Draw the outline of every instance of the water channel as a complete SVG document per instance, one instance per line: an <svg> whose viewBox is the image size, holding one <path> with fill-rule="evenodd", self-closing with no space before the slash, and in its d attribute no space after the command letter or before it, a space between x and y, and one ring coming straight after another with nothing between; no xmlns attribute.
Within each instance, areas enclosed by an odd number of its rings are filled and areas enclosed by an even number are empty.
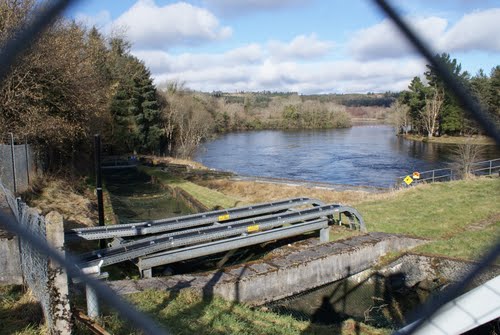
<svg viewBox="0 0 500 335"><path fill-rule="evenodd" d="M407 140L396 136L393 128L386 125L366 125L343 129L286 131L276 130L230 133L208 142L197 152L195 159L208 167L230 171L243 175L297 179L343 184L379 186L388 187L394 184L396 178L414 172L449 167L453 159L452 151L455 146L450 144L429 143ZM492 159L500 157L500 151L493 145L485 146L481 159Z"/></svg>

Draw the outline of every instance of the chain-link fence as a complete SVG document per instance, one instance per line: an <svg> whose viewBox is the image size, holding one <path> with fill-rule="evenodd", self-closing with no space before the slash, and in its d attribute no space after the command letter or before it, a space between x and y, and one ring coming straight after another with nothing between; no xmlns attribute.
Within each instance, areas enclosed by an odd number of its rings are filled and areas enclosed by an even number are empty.
<svg viewBox="0 0 500 335"><path fill-rule="evenodd" d="M20 247L21 268L24 282L29 288L40 303L42 307L49 329L52 325L52 320L50 306L50 296L48 288L48 256L32 246L29 240L21 238L19 243ZM46 229L45 218L37 213L37 211L31 208L17 198L4 186L0 179L0 192L2 192L6 199L12 212L16 217L17 223L23 226L32 234L46 241Z"/></svg>
<svg viewBox="0 0 500 335"><path fill-rule="evenodd" d="M30 144L28 144L26 139L17 138L14 134L11 133L0 136L0 178L8 189L15 193L27 190L35 177L38 165L35 156L35 152Z"/></svg>
<svg viewBox="0 0 500 335"><path fill-rule="evenodd" d="M136 327L148 334L159 334L167 332L159 328L155 322L141 313L121 299L106 286L94 279L84 274L74 266L79 262L70 256L65 257L49 246L40 231L42 226L41 217L31 212L26 206L17 204L15 198L2 186L2 191L9 195L9 202L19 220L14 220L0 212L0 220L4 227L16 234L32 249L31 263L34 267L41 266L43 255L49 256L63 266L73 278L77 278L92 288L99 297L120 312L123 317L135 323ZM456 78L434 56L434 52L428 48L396 12L383 0L373 0L391 19L405 35L408 39L436 70L447 87L452 90L462 106L470 112L488 134L500 145L500 133L495 124L491 122L475 100ZM51 1L32 17L32 21L26 22L15 38L8 41L3 45L0 54L0 82L5 78L17 58L36 38L40 32L47 28L55 18L63 12L72 1L68 0ZM439 299L430 301L419 310L414 319L420 320L406 333L411 333L436 312L440 307L460 294L481 271L495 260L500 253L499 243L459 282L446 291ZM17 156L11 152L11 163L10 168L13 176L17 171L15 165ZM42 283L39 272L33 278ZM41 256L34 256L35 248ZM37 269L25 269L32 272ZM37 294L44 295L43 290ZM38 227L34 230L30 225ZM399 277L393 277L396 282ZM16 184L13 191L17 191ZM177 322L183 322L180 318ZM34 290L40 289L35 286Z"/></svg>

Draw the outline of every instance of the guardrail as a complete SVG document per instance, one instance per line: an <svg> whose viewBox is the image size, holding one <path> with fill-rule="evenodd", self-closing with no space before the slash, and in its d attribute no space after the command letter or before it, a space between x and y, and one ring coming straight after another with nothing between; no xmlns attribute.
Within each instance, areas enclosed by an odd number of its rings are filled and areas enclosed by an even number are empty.
<svg viewBox="0 0 500 335"><path fill-rule="evenodd" d="M475 174L476 175L490 175L498 173L500 173L500 158L490 160L472 163L471 166L471 173Z"/></svg>
<svg viewBox="0 0 500 335"><path fill-rule="evenodd" d="M419 172L419 178L415 178L412 174L401 176L396 179L396 187L416 185L417 184L449 181L459 179L461 174L458 170L451 168L444 168L440 169L437 169ZM490 160L471 163L469 166L469 173L478 176L484 176L493 175L499 173L500 175L500 158ZM404 182L409 176L411 179L410 183Z"/></svg>

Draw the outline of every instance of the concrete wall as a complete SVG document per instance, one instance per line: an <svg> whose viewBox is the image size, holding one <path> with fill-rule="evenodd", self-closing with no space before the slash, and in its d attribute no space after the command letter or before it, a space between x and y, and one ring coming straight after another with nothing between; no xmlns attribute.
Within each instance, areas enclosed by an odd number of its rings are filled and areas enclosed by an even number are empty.
<svg viewBox="0 0 500 335"><path fill-rule="evenodd" d="M357 237L338 243L329 243L317 246L308 250L304 250L298 254L290 254L282 258L275 259L262 264L257 268L250 265L250 271L243 271L247 268L241 268L239 276L235 270L238 280L219 281L214 287L213 292L228 300L259 304L279 299L344 278L364 270L376 264L379 258L391 251L398 251L407 249L422 244L422 240L392 235L372 233L367 235Z"/></svg>
<svg viewBox="0 0 500 335"><path fill-rule="evenodd" d="M17 236L7 235L0 231L0 284L23 284L22 272L20 262L19 246L19 242Z"/></svg>
<svg viewBox="0 0 500 335"><path fill-rule="evenodd" d="M341 241L319 244L317 238L287 246L276 250L263 260L224 269L217 271L194 275L180 275L168 277L158 277L133 281L128 280L109 282L110 286L119 294L128 294L148 289L175 290L189 287L203 292L208 295L219 295L228 300L244 302L256 305L279 299L344 278L370 268L377 263L380 257L390 252L406 250L426 242L425 241L408 237L381 233L372 233Z"/></svg>

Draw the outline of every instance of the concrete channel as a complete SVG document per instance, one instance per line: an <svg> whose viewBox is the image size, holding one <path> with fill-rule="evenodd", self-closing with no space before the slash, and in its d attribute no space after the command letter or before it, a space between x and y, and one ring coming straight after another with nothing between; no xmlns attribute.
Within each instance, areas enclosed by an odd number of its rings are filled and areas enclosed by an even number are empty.
<svg viewBox="0 0 500 335"><path fill-rule="evenodd" d="M365 270L377 264L380 257L390 252L397 252L410 249L427 241L400 235L380 233L371 233L340 241L321 243L315 238L289 245L274 251L263 259L254 262L200 274L147 278L149 279L113 281L108 284L117 292L124 295L138 292L149 289L160 290L176 290L186 288L192 288L208 295L219 295L227 300L242 302L252 305L259 305L296 294L303 291L345 278Z"/></svg>

